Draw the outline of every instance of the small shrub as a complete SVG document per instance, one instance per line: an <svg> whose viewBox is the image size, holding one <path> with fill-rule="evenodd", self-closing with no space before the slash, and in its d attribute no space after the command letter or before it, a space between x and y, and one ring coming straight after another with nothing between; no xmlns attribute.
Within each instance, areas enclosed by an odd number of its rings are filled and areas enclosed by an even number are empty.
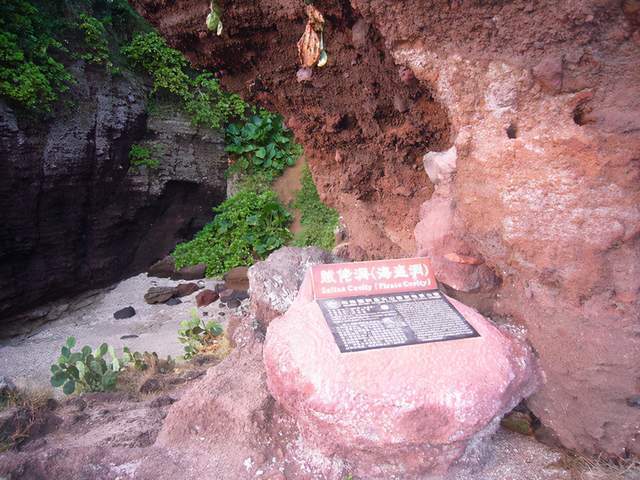
<svg viewBox="0 0 640 480"><path fill-rule="evenodd" d="M208 224L190 241L178 245L173 253L177 268L202 263L207 264L207 276L213 276L221 274L236 266L253 264L256 258L263 258L271 252L282 246L292 237L287 227L291 220L291 216L280 202L273 191L267 190L260 193L248 190L242 190L212 210L217 214L213 221Z"/></svg>
<svg viewBox="0 0 640 480"><path fill-rule="evenodd" d="M157 360L157 355L154 351L152 355L147 352L141 353L137 351L131 352L128 347L123 347L123 361L134 368L135 370L144 371L148 369L151 362L149 360L149 356L154 355Z"/></svg>
<svg viewBox="0 0 640 480"><path fill-rule="evenodd" d="M226 124L232 119L243 118L248 105L237 95L224 92L219 83L210 73L201 73L192 78L191 73L188 68L188 62L182 53L169 47L161 36L155 32L136 35L130 44L122 48L122 52L133 65L143 70L151 76L153 82L152 93L165 92L175 95L181 100L183 108L189 113L194 124L216 129Z"/></svg>
<svg viewBox="0 0 640 480"><path fill-rule="evenodd" d="M185 101L185 109L191 116L192 120L195 125L204 125L216 129L222 127L232 118L243 118L247 105L238 94L230 94L223 91L217 79L215 79L211 73L203 73L195 77L195 78L190 84L190 91L188 96Z"/></svg>
<svg viewBox="0 0 640 480"><path fill-rule="evenodd" d="M295 142L291 133L284 125L281 116L269 112L262 109L257 115L253 115L243 124L230 124L226 130L226 151L233 155L233 163L229 171L250 174L258 172L264 172L272 179L282 174L286 167L294 165L302 151L302 147Z"/></svg>
<svg viewBox="0 0 640 480"><path fill-rule="evenodd" d="M151 148L142 146L138 144L135 144L131 146L129 154L129 158L131 167L139 171L141 167L145 167L148 169L155 169L159 167L160 163L156 158L153 158L153 153Z"/></svg>
<svg viewBox="0 0 640 480"><path fill-rule="evenodd" d="M301 230L296 236L293 243L297 246L306 246L315 245L327 250L331 250L335 244L335 236L334 232L339 222L339 216L337 211L323 204L321 201L308 166L305 165L302 177L302 187L297 193L292 206L301 212Z"/></svg>
<svg viewBox="0 0 640 480"><path fill-rule="evenodd" d="M184 344L184 358L188 360L216 343L217 339L224 333L223 327L218 323L214 321L210 321L206 323L198 316L196 309L193 309L190 320L185 320L180 323L180 328L178 334L179 341Z"/></svg>
<svg viewBox="0 0 640 480"><path fill-rule="evenodd" d="M121 362L117 357L113 347L104 343L94 350L85 345L79 352L71 352L76 343L75 337L69 337L61 350L61 355L56 363L51 366L51 384L56 388L61 387L66 396L78 391L101 392L114 390L121 367ZM108 363L104 358L108 353L111 358Z"/></svg>
<svg viewBox="0 0 640 480"><path fill-rule="evenodd" d="M175 361L169 356L165 359L160 359L156 352L146 352L142 353L137 351L133 352L127 347L124 347L122 360L124 364L140 372L167 373L175 367Z"/></svg>
<svg viewBox="0 0 640 480"><path fill-rule="evenodd" d="M108 45L106 29L101 21L85 13L81 13L79 27L84 36L85 51L79 57L90 63L104 65L108 67L112 67Z"/></svg>
<svg viewBox="0 0 640 480"><path fill-rule="evenodd" d="M122 48L122 53L130 60L133 65L142 69L151 76L153 83L152 92L156 92L163 89L177 95L181 98L188 98L190 79L185 70L188 63L185 57L179 51L169 48L164 39L156 32L136 35L130 44Z"/></svg>

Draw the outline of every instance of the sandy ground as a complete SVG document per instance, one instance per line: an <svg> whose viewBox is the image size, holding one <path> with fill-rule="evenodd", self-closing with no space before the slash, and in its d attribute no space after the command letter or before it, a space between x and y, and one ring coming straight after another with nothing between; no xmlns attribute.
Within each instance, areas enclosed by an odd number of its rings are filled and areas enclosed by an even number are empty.
<svg viewBox="0 0 640 480"><path fill-rule="evenodd" d="M181 298L183 303L172 306L162 304L147 305L143 297L150 286L172 286L186 281L177 282L167 279L160 279L141 274L120 282L110 289L92 292L68 301L75 307L55 321L45 324L26 338L15 338L0 344L0 374L10 377L18 386L38 389L49 386L50 366L59 356L60 348L70 335L77 338L77 348L86 345L95 347L105 342L120 350L126 345L133 351L144 351L155 352L161 357L169 355L175 358L182 354L184 348L178 341L177 332L181 321L189 318L196 305L195 300L196 293ZM198 311L204 320L215 319L224 325L230 310L216 302ZM131 305L137 312L132 318L118 320L113 317L113 312ZM204 280L206 288L214 288L218 280ZM131 338L121 338L130 335L136 335Z"/></svg>

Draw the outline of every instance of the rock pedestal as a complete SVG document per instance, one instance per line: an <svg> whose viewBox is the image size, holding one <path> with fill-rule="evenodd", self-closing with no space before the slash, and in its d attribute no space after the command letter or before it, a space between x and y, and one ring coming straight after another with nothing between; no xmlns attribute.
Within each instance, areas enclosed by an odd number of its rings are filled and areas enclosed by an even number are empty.
<svg viewBox="0 0 640 480"><path fill-rule="evenodd" d="M274 397L296 420L306 443L326 455L340 457L353 466L355 475L365 478L389 478L395 474L405 479L426 472L442 473L497 427L498 419L535 390L539 380L536 364L530 349L514 336L498 328L474 310L454 300L449 300L478 332L481 337L348 353L340 352L317 304L313 302L310 282L306 279L295 302L285 314L270 323L263 352L269 388Z"/></svg>

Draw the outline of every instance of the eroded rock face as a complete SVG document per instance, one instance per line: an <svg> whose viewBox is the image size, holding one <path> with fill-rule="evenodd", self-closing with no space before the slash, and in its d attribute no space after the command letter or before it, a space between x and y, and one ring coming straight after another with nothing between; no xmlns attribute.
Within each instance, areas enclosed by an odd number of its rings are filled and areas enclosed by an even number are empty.
<svg viewBox="0 0 640 480"><path fill-rule="evenodd" d="M511 409L523 398L532 393L538 381L535 362L529 348L507 333L501 331L474 310L454 300L453 304L480 334L477 338L349 353L340 352L318 306L314 301L310 289L303 287L299 296L285 315L272 321L268 328L264 351L264 358L269 388L273 395L297 421L305 440L328 456L334 455L345 459L359 478L407 478L426 473L443 473L462 456L470 445L482 442L483 438L494 431L499 417Z"/></svg>
<svg viewBox="0 0 640 480"><path fill-rule="evenodd" d="M3 213L0 234L0 310L3 337L33 328L30 322L46 320L46 314L37 319L12 315L41 303L114 282L126 275L142 271L211 218L211 208L225 197L226 158L221 133L192 127L188 117L180 113L176 106L160 103L148 118L145 110L148 89L140 79L129 74L112 78L101 71L76 71L77 82L73 87L73 96L79 108L56 112L54 119L36 124L21 119L6 105L0 104L0 208ZM133 142L153 147L153 157L160 161L158 168L153 170L129 168L128 153Z"/></svg>
<svg viewBox="0 0 640 480"><path fill-rule="evenodd" d="M441 152L456 146L457 170L450 185L436 195L449 211L450 226L442 236L453 240L428 253L454 287L484 295L485 310L525 324L547 376L547 383L530 403L535 413L569 448L620 455L638 451L640 412L626 401L638 392L640 256L640 160L640 36L636 1L598 0L474 3L406 0L332 1L321 3L326 18L325 41L330 60L326 67L314 70L310 82L297 83L296 42L304 27L304 10L300 2L255 0L224 8L226 34L221 38L205 33L206 2L187 0L167 4L158 0L136 0L137 7L177 47L185 51L196 64L222 69L226 85L283 113L305 148L322 198L340 210L351 234L350 245L362 247L370 257L409 254L427 249L432 186L422 168L421 156L430 151ZM412 236L423 203L422 227Z"/></svg>
<svg viewBox="0 0 640 480"><path fill-rule="evenodd" d="M636 375L640 354L638 313L640 253L640 164L637 157L640 150L640 71L634 67L640 60L637 28L628 23L618 3L601 10L592 2L555 6L547 12L515 3L493 13L497 39L481 36L474 46L455 32L471 31L479 16L453 9L443 15L457 29L434 29L431 37L409 39L413 26L388 25L385 35L402 40L394 51L397 61L410 67L417 77L434 85L435 96L448 107L452 124L452 141L458 152L457 170L450 186L440 187L425 205L415 234L420 252L431 255L443 281L460 290L492 288L480 272L486 264L501 280L492 311L526 325L547 377L547 385L527 403L542 422L556 432L565 446L593 453L603 450L615 456L640 451L638 432L640 412L624 403L638 388ZM545 38L567 35L571 24L578 29L558 45L537 36L544 30L537 25L549 16L556 18ZM384 2L371 2L371 14L384 15L390 12ZM467 256L487 263L475 266L450 261ZM433 221L438 211L446 211L447 225ZM432 232L448 240L437 245ZM465 54L453 46L467 45ZM489 32L489 26L479 26L481 32ZM499 41L511 36L518 41Z"/></svg>
<svg viewBox="0 0 640 480"><path fill-rule="evenodd" d="M307 270L310 266L318 264L334 263L338 260L331 254L317 247L298 248L294 247L284 247L272 253L265 261L257 263L249 269L250 295L250 306L251 313L264 328L275 318L284 314L292 304L297 295Z"/></svg>

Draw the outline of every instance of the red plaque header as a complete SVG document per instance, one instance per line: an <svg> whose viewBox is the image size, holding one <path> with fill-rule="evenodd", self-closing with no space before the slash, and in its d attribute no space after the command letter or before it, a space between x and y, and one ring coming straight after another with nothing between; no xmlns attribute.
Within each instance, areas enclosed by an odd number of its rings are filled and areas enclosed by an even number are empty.
<svg viewBox="0 0 640 480"><path fill-rule="evenodd" d="M391 293L424 291L438 289L429 260L425 258L404 258L400 259L336 264L316 265L312 266L312 274L314 295L315 299L339 298L343 297L377 295Z"/></svg>

